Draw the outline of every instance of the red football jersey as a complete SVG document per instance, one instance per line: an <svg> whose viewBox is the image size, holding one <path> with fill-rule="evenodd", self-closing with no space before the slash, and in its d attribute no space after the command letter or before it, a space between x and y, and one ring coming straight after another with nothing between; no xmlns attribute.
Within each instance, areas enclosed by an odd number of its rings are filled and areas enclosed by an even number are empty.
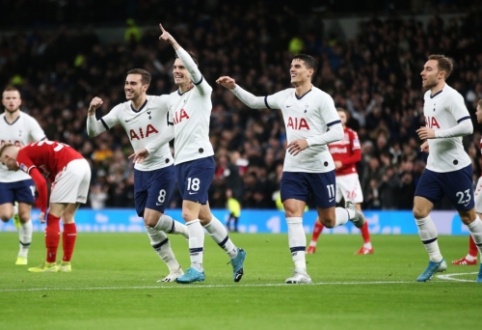
<svg viewBox="0 0 482 330"><path fill-rule="evenodd" d="M343 165L335 171L337 176L350 174L357 173L355 164L361 160L361 153L359 139L357 133L349 128L345 127L344 130L344 136L342 140L329 144L329 150L332 155L335 162L340 161Z"/></svg>
<svg viewBox="0 0 482 330"><path fill-rule="evenodd" d="M20 169L29 174L34 181L38 192L38 204L42 212L45 213L48 205L48 196L47 185L44 178L39 171L41 171L48 177L51 182L54 182L56 177L67 165L70 161L83 158L83 156L69 146L55 141L42 141L28 144L19 150L16 161Z"/></svg>

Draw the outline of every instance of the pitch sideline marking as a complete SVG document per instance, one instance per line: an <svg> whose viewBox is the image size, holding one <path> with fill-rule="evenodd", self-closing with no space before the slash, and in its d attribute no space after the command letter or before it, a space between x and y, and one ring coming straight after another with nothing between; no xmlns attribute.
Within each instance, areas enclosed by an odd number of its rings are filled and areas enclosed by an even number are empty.
<svg viewBox="0 0 482 330"><path fill-rule="evenodd" d="M232 284L218 285L212 284L206 285L198 284L186 285L171 283L172 284L153 286L142 286L122 287L118 286L106 287L89 287L81 288L83 287L76 288L72 287L62 288L24 288L0 289L0 292L24 292L47 291L91 291L114 290L131 290L154 289L197 289L197 288L201 289L208 288L206 289L227 288L240 288L263 287L290 287L297 286L283 283L268 284L252 284L238 285ZM329 285L370 285L393 284L417 284L417 281L374 281L372 282L318 282L308 285L304 284L301 286L309 286L316 285L314 286Z"/></svg>
<svg viewBox="0 0 482 330"><path fill-rule="evenodd" d="M473 280L461 279L453 278L453 276L468 275L478 274L478 272L471 272L469 273L455 273L440 275L436 275L437 278L445 280L460 282L476 282Z"/></svg>

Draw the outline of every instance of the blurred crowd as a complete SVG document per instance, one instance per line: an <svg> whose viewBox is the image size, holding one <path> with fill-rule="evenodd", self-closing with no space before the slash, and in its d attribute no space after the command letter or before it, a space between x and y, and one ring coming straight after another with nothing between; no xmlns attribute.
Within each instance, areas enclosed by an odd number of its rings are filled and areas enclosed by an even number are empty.
<svg viewBox="0 0 482 330"><path fill-rule="evenodd" d="M347 125L359 133L363 157L358 167L365 198L364 209L410 209L416 184L425 167L426 155L419 151L420 141L415 132L424 122L422 109L423 101L420 72L429 54L444 54L454 59L455 69L447 82L464 96L469 111L474 114L476 102L482 97L482 11L473 10L462 16L445 21L436 14L426 26L417 20L393 17L382 21L375 17L361 22L356 37L350 40L340 40L334 35L325 37L323 24L318 14L312 13L300 20L297 12L285 7L272 7L259 2L241 10L240 5L222 4L216 7L216 15L203 15L191 10L183 11L179 16L160 14L164 27L170 31L184 48L193 51L199 59L201 72L214 89L210 136L215 152L217 167L210 193L210 203L213 208L224 208L228 197L232 196L240 201L242 208L274 208L279 206L279 186L286 143L285 129L281 114L274 110L250 110L214 81L221 75L230 75L243 87L257 95L266 95L289 87L289 64L293 53L301 52L316 56L320 65L312 83L333 96L337 106L347 109L350 114ZM126 71L136 67L146 68L154 76L148 94L158 95L172 92L175 88L171 73L174 54L171 47L158 41L159 30L155 27L123 42L102 44L93 29L33 30L29 32L0 36L0 85L14 84L21 90L23 101L22 109L35 117L44 129L48 138L65 142L80 151L91 163L93 174L90 197L90 207L134 207L133 165L126 158L132 151L128 137L120 125L94 139L87 137L85 126L88 103L96 95L105 101L97 114L100 118L117 104L125 101L123 87ZM473 160L474 176L479 176L479 132L463 140ZM173 196L171 207L180 207L180 195ZM449 208L449 203L442 202L437 208Z"/></svg>

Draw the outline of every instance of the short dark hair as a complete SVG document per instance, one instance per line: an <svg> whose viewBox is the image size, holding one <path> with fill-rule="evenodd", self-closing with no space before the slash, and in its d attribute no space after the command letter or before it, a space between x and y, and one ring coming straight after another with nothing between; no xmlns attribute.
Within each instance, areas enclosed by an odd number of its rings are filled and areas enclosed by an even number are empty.
<svg viewBox="0 0 482 330"><path fill-rule="evenodd" d="M317 70L318 65L317 61L313 56L304 54L299 54L293 56L292 60L298 59L303 61L308 69L313 69L315 74Z"/></svg>
<svg viewBox="0 0 482 330"><path fill-rule="evenodd" d="M428 57L428 60L433 60L437 61L438 70L446 72L445 79L449 77L453 69L453 64L451 60L447 57L443 55L439 55L433 54Z"/></svg>
<svg viewBox="0 0 482 330"><path fill-rule="evenodd" d="M197 66L198 64L199 66L198 60L195 54L191 51L187 51L187 52L191 57ZM176 58L180 58L179 57L177 54L177 52L175 56Z"/></svg>
<svg viewBox="0 0 482 330"><path fill-rule="evenodd" d="M134 68L136 69L132 69L127 72L127 75L132 74L137 74L141 75L141 81L145 86L145 84L150 85L151 79L151 75L147 70L139 68Z"/></svg>
<svg viewBox="0 0 482 330"><path fill-rule="evenodd" d="M339 112L344 112L346 115L348 112L345 108L339 107L338 107L335 109Z"/></svg>
<svg viewBox="0 0 482 330"><path fill-rule="evenodd" d="M6 86L3 92L13 91L17 91L20 95L20 92L18 88L12 85L7 85L9 86Z"/></svg>

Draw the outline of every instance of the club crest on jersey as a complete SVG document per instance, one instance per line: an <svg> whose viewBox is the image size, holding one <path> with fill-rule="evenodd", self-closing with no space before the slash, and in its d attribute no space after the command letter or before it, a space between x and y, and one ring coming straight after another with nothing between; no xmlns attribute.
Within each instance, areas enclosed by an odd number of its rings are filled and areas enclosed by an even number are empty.
<svg viewBox="0 0 482 330"><path fill-rule="evenodd" d="M186 111L182 108L180 110L175 112L174 115L174 124L178 124L181 123L184 119L188 119L190 118Z"/></svg>
<svg viewBox="0 0 482 330"><path fill-rule="evenodd" d="M148 124L144 131L141 126L139 129L138 127L138 131L131 129L129 133L131 141L135 139L139 140L145 138L149 137L149 135L158 133L158 131L155 127L150 124Z"/></svg>
<svg viewBox="0 0 482 330"><path fill-rule="evenodd" d="M440 126L437 121L435 117L431 116L425 116L425 121L426 127L433 128L431 129L435 128L440 129Z"/></svg>
<svg viewBox="0 0 482 330"><path fill-rule="evenodd" d="M21 170L26 173L28 173L28 169L26 165L22 163L19 167L20 169Z"/></svg>
<svg viewBox="0 0 482 330"><path fill-rule="evenodd" d="M287 128L290 128L294 130L301 130L303 129L310 130L310 128L305 118L289 117L288 120Z"/></svg>

